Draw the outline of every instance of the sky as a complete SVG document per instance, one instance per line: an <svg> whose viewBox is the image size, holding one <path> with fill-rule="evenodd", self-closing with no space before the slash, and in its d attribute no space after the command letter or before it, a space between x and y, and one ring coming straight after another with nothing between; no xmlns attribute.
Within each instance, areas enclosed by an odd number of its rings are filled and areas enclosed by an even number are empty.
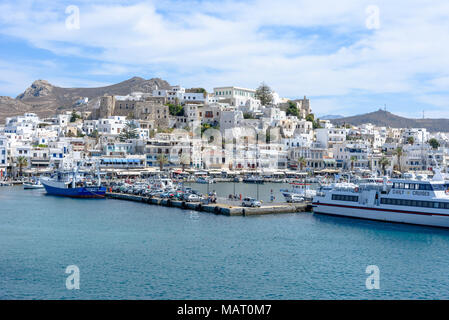
<svg viewBox="0 0 449 320"><path fill-rule="evenodd" d="M402 116L421 117L436 118L449 117L449 0L420 1L414 0L377 1L353 0L291 0L217 1L213 0L109 1L85 0L81 1L1 0L0 8L0 95L16 96L25 90L34 80L44 79L58 87L92 87L112 84L137 76L147 79L159 76L173 85L179 84L185 87L203 87L210 91L217 86L234 86L254 88L264 81L282 97L293 99L309 96L313 112L319 115L329 114L351 115L374 111L386 106L387 110Z"/></svg>

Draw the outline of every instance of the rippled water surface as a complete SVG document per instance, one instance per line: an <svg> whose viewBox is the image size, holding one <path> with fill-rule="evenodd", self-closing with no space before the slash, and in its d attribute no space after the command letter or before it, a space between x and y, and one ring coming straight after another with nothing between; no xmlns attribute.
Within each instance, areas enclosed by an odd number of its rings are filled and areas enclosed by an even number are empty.
<svg viewBox="0 0 449 320"><path fill-rule="evenodd" d="M449 231L438 229L323 216L306 213L253 217L228 217L116 200L77 200L47 196L40 190L25 191L18 187L0 187L0 298L5 299L381 299L432 299L449 298ZM76 264L80 270L80 290L66 290L65 267ZM380 270L380 290L366 290L365 283L367 276L365 270L368 265L377 265Z"/></svg>

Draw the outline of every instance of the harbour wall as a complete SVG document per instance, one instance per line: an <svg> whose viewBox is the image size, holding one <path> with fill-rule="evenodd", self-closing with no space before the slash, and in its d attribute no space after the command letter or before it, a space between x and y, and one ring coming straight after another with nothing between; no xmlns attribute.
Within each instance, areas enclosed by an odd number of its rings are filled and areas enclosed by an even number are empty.
<svg viewBox="0 0 449 320"><path fill-rule="evenodd" d="M290 213L311 211L311 207L310 203L298 203L276 204L259 207L250 207L232 206L225 204L216 203L210 204L205 204L198 202L191 202L169 199L163 199L155 197L147 197L135 195L118 193L113 193L107 192L106 197L114 199L147 203L149 204L170 207L174 207L182 209L199 211L230 216L247 216L256 215L275 214Z"/></svg>

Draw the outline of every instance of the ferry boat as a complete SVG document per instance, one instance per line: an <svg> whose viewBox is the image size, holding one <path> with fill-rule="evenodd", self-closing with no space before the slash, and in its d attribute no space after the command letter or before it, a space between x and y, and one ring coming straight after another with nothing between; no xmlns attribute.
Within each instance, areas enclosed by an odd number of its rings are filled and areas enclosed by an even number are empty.
<svg viewBox="0 0 449 320"><path fill-rule="evenodd" d="M422 176L400 179L392 179L388 181L385 177L382 183L373 182L356 184L350 183L336 183L330 186L322 187L313 199L312 205L314 213L358 218L383 221L449 228L449 185L440 172L436 172L434 177L430 180Z"/></svg>
<svg viewBox="0 0 449 320"><path fill-rule="evenodd" d="M106 188L101 185L100 175L98 175L98 179L97 186L92 185L86 181L80 181L77 176L77 171L69 172L65 172L59 171L51 178L41 178L41 182L45 189L47 194L59 196L78 198L105 198Z"/></svg>

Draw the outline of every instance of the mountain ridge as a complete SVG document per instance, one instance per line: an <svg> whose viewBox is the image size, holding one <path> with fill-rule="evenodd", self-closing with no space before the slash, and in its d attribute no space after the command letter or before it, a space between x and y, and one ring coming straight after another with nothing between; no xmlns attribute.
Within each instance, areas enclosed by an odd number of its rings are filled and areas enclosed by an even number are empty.
<svg viewBox="0 0 449 320"><path fill-rule="evenodd" d="M106 94L117 95L126 95L132 92L141 92L148 93L157 88L162 89L168 89L171 85L166 81L159 78L153 78L146 80L140 77L134 77L117 83L102 87L80 88L66 88L55 86L46 80L40 79L35 81L23 92L15 98L4 96L0 96L0 121L3 122L6 117L18 115L28 112L32 112L42 117L51 116L59 112L72 109L80 111L91 110L97 103L100 97ZM90 99L87 105L77 104L77 101L86 97Z"/></svg>
<svg viewBox="0 0 449 320"><path fill-rule="evenodd" d="M384 110L379 110L373 112L335 119L330 119L331 123L338 125L349 124L357 126L366 123L371 123L374 125L395 128L425 128L431 132L449 132L449 119L439 118L441 119L433 119L427 118L421 119L405 118Z"/></svg>

